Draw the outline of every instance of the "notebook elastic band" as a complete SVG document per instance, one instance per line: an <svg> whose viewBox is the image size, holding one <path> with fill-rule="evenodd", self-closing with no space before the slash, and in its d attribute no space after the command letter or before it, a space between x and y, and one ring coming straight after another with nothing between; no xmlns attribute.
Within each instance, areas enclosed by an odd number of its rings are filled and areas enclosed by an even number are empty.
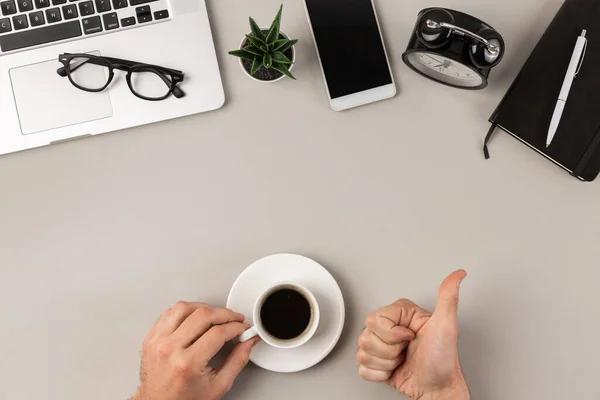
<svg viewBox="0 0 600 400"><path fill-rule="evenodd" d="M574 170L573 169L572 175L576 177L580 177L584 170L587 166L590 160L596 152L597 148L600 143L600 129L598 129L593 139L579 162Z"/></svg>
<svg viewBox="0 0 600 400"><path fill-rule="evenodd" d="M494 133L497 126L496 124L492 124L484 140L483 150L485 158L485 159L489 159L490 157L489 151L488 148L488 144Z"/></svg>

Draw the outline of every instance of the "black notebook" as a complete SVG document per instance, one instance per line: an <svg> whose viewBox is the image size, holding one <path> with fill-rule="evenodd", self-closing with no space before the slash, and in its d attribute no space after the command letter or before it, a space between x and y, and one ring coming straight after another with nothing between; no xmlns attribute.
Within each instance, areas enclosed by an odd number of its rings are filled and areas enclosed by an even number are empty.
<svg viewBox="0 0 600 400"><path fill-rule="evenodd" d="M556 16L544 34L505 96L491 117L492 127L486 138L486 145L496 126L510 134L580 179L591 182L598 176L600 169L600 2L596 0L566 0ZM551 145L546 148L546 138L554 110L577 39L583 30L587 30L587 47L579 72L574 81L555 137ZM485 146L486 158L490 157Z"/></svg>

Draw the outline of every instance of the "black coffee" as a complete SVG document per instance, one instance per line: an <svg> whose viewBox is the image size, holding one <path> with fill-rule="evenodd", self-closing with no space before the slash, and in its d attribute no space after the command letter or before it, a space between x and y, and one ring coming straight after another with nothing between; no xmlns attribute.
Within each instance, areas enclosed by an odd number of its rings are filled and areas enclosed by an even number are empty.
<svg viewBox="0 0 600 400"><path fill-rule="evenodd" d="M309 301L299 292L290 288L282 288L271 293L265 300L262 305L260 312L261 323L265 330L272 336L281 340L288 340L293 339L301 335L307 328L311 321L312 311Z"/></svg>

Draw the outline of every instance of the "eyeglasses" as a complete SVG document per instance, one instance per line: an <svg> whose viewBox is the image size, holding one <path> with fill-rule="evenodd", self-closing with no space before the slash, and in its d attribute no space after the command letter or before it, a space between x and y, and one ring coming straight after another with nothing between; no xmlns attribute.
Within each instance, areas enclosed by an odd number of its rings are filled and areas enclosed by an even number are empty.
<svg viewBox="0 0 600 400"><path fill-rule="evenodd" d="M152 101L164 100L172 94L177 98L182 98L186 94L176 85L184 80L184 73L180 71L154 65L140 63L132 61L114 58L97 56L89 54L75 54L65 53L60 55L58 59L64 66L58 69L57 73L63 77L68 77L71 83L79 89L90 92L100 92L107 88L114 78L114 69L127 71L126 80L132 93L142 99Z"/></svg>

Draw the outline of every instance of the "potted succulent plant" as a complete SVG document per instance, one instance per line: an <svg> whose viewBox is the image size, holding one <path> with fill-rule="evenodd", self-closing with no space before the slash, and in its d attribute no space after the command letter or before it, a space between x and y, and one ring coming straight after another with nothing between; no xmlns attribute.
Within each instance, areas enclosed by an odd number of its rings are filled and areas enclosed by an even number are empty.
<svg viewBox="0 0 600 400"><path fill-rule="evenodd" d="M228 54L238 57L243 71L249 76L255 80L262 82L274 82L284 78L286 76L292 79L296 79L290 71L295 60L295 50L294 46L298 41L297 39L291 40L285 33L280 30L283 5L281 5L280 9L271 25L268 29L260 28L252 17L249 18L251 32L245 35L245 37L242 41L239 49L231 51Z"/></svg>

